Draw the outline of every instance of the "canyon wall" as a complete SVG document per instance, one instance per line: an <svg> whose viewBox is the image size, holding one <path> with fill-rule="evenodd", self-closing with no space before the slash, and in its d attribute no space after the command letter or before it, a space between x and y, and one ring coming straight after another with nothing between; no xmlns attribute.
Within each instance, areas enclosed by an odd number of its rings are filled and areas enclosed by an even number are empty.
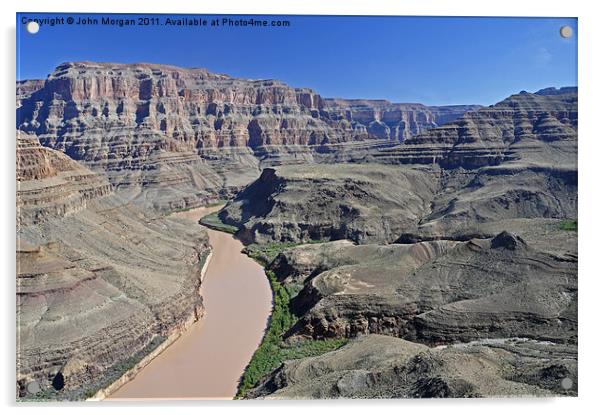
<svg viewBox="0 0 602 415"><path fill-rule="evenodd" d="M394 147L371 148L353 164L324 163L319 165L283 166L264 171L261 177L233 199L219 215L224 222L239 227L239 236L249 242L302 242L327 239L349 239L359 243L380 242L414 242L422 240L443 239L467 240L475 236L490 237L508 228L510 221L514 221L513 229L525 220L539 218L562 219L575 218L577 214L577 97L575 89L564 89L555 94L522 93L511 97L493 106L468 113L453 122L417 135Z"/></svg>
<svg viewBox="0 0 602 415"><path fill-rule="evenodd" d="M325 98L308 88L293 88L277 80L244 80L199 69L187 69L164 65L73 62L60 65L44 80L17 83L17 320L19 337L17 385L19 396L31 396L32 385L66 399L79 399L117 379L132 362L175 335L204 313L199 291L200 272L209 252L207 234L188 220L168 218L166 213L206 204L222 197L231 199L218 217L238 229L237 236L247 244L312 243L283 252L268 266L295 295L290 306L299 321L283 336L286 342L365 336L331 355L287 363L264 378L250 396L341 397L481 396L576 393L557 389L561 377L576 377L577 311L577 235L577 153L577 88L549 88L533 93L521 92L487 108L460 105L439 107L374 100ZM354 355L385 347L392 354L357 360ZM316 366L324 369L313 384L302 374ZM451 345L458 342L480 342L460 351ZM530 365L525 369L516 363L527 357ZM485 383L478 376L487 362Z"/></svg>
<svg viewBox="0 0 602 415"><path fill-rule="evenodd" d="M105 173L117 190L129 188L130 197L159 211L166 211L198 205L200 201L231 195L256 178L264 166L312 162L321 153L340 153L338 145L350 144L353 157L356 142L367 142L369 147L398 143L428 129L458 117L478 106L429 107L419 104L394 104L386 101L325 99L308 88L294 88L275 80L244 80L199 69L188 69L164 65L73 62L60 65L43 81L22 81L17 84L17 129L38 136L42 145L61 151L95 171Z"/></svg>
<svg viewBox="0 0 602 415"><path fill-rule="evenodd" d="M147 353L167 338L176 334L202 315L203 307L199 293L200 271L209 252L208 238L205 232L188 221L164 218L142 210L115 192L104 176L93 172L61 152L41 146L35 137L17 132L17 271L16 282L17 304L17 388L19 396L31 396L37 391L61 399L81 399L93 393L122 372L137 355Z"/></svg>
<svg viewBox="0 0 602 415"><path fill-rule="evenodd" d="M353 163L274 167L263 171L261 177L235 196L219 214L221 220L238 228L237 235L246 242L270 246L302 245L283 250L268 266L288 291L296 293L290 303L297 322L281 335L286 346L332 339L349 339L349 345L323 355L285 362L257 383L249 398L442 397L575 395L577 374L577 215L578 191L577 152L577 90L565 88L513 95L498 104L469 113L448 124L418 134L395 146L368 149Z"/></svg>

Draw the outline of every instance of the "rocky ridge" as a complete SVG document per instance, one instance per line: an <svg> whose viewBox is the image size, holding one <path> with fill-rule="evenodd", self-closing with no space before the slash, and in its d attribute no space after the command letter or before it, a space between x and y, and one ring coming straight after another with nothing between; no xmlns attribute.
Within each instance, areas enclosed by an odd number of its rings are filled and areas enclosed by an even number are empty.
<svg viewBox="0 0 602 415"><path fill-rule="evenodd" d="M35 137L17 132L17 197L18 217L17 240L17 314L18 336L17 359L17 387L19 396L30 398L40 389L45 394L54 393L58 399L79 399L88 396L120 374L134 356L157 346L165 339L177 334L203 314L202 300L199 294L200 270L209 252L207 234L187 221L158 217L143 211L114 192L104 177L94 173L62 153L41 146Z"/></svg>
<svg viewBox="0 0 602 415"><path fill-rule="evenodd" d="M321 118L325 119L328 123L346 121L356 130L364 131L370 135L380 139L384 139L395 142L401 142L429 129L448 123L458 118L467 112L479 109L479 105L428 106L420 104L412 104L392 103L386 100L337 99L327 98L322 100L320 111Z"/></svg>
<svg viewBox="0 0 602 415"><path fill-rule="evenodd" d="M33 225L43 222L49 217L63 217L86 208L86 201L108 195L112 190L110 185L103 176L99 175L80 165L62 153L41 146L36 138L21 132L17 132L17 167L16 171L18 184L17 193L17 225Z"/></svg>
<svg viewBox="0 0 602 415"><path fill-rule="evenodd" d="M171 219L161 214L233 196L219 218L239 228L238 235L245 243L316 242L287 250L268 266L294 295L291 305L299 320L285 335L286 342L327 338L353 338L349 345L326 355L288 362L264 378L249 397L438 397L576 394L577 326L577 232L564 230L563 224L577 217L577 88L546 89L533 94L522 92L486 109L469 106L432 107L371 100L326 99L306 88L292 88L276 80L243 80L198 69L184 69L165 65L77 62L60 65L45 81L20 82L17 86L18 265L17 294L19 335L18 393L27 397L32 383L45 390L60 389L65 399L85 396L94 382L118 371L132 358L179 332L203 313L198 274L209 250L206 234L186 221ZM567 389L558 387L566 377L575 383Z"/></svg>
<svg viewBox="0 0 602 415"><path fill-rule="evenodd" d="M332 164L316 166L286 166L264 171L262 177L236 196L220 214L223 221L240 228L239 236L250 241L304 242L323 239L348 239L358 242L410 242L433 239L467 240L475 236L490 237L504 230L510 221L514 221L513 228L536 218L559 219L575 218L577 214L577 144L576 95L570 88L567 93L542 95L525 93L510 97L499 104L464 115L459 120L409 139L399 146L367 151L365 158L353 164ZM494 147L499 149L498 156L491 156Z"/></svg>
<svg viewBox="0 0 602 415"><path fill-rule="evenodd" d="M468 113L444 126L425 132L407 140L404 145L382 150L376 157L380 162L403 163L436 163L448 168L462 167L469 169L497 165L505 162L528 161L534 164L538 161L552 163L561 158L565 164L574 165L576 161L576 153L578 101L576 88L552 88L534 93L522 92L512 96L492 106Z"/></svg>
<svg viewBox="0 0 602 415"><path fill-rule="evenodd" d="M394 143L450 120L478 106L427 107L419 104L393 104L381 101L329 100L306 88L293 88L277 80L243 80L197 68L188 69L164 65L72 62L59 65L41 85L41 81L23 81L18 84L17 128L38 137L43 145L61 151L95 171L106 173L111 184L120 189L128 188L132 197L160 211L193 206L213 197L231 195L258 176L262 166L313 161L332 146L360 141Z"/></svg>
<svg viewBox="0 0 602 415"><path fill-rule="evenodd" d="M17 108L21 106L22 100L29 98L31 95L33 93L44 87L44 80L39 80L35 79L33 80L29 80L17 81L16 86L16 100Z"/></svg>
<svg viewBox="0 0 602 415"><path fill-rule="evenodd" d="M240 227L237 236L247 243L255 242L264 243L272 241L291 242L318 240L350 239L358 242L381 241L395 241L404 230L414 225L428 207L436 189L438 179L437 172L422 169L408 170L402 174L397 167L386 166L343 164L319 164L320 165L285 166L275 169L267 168L263 170L261 177L238 194L220 214L222 222Z"/></svg>
<svg viewBox="0 0 602 415"><path fill-rule="evenodd" d="M576 347L549 344L521 339L507 339L456 346L433 348L389 336L367 335L356 339L340 349L320 356L286 362L249 393L251 398L276 399L378 398L463 398L486 397L542 397L571 394L561 386L562 379L577 377Z"/></svg>
<svg viewBox="0 0 602 415"><path fill-rule="evenodd" d="M238 194L219 214L223 222L239 227L238 236L251 243L269 244L313 242L284 250L268 267L295 296L290 305L299 321L282 336L288 343L345 337L353 339L348 346L322 356L289 361L266 376L248 396L270 398L542 396L576 394L577 326L577 109L576 88L563 88L516 94L498 104L465 115L451 123L414 136L395 147L370 148L353 164L335 164L324 166L284 166L265 171L260 178ZM392 350L371 356L369 348Z"/></svg>
<svg viewBox="0 0 602 415"><path fill-rule="evenodd" d="M301 320L287 333L287 337L308 337L316 339L348 337L371 333L392 335L431 345L465 342L487 338L521 337L564 343L576 343L577 327L577 287L576 260L569 260L535 250L520 237L504 231L491 239L474 239L467 242L447 241L420 242L415 244L357 245L339 241L301 246L286 250L269 266L284 283L302 283L302 289L291 305Z"/></svg>

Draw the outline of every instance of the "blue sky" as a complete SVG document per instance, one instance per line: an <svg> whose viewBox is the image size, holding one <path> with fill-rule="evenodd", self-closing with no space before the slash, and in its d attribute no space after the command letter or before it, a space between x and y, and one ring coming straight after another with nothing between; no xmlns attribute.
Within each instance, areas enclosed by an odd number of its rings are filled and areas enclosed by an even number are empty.
<svg viewBox="0 0 602 415"><path fill-rule="evenodd" d="M297 87L310 87L325 97L387 99L396 102L419 102L431 105L462 104L492 104L520 90L534 91L549 86L577 86L577 20L572 18L360 17L297 16L253 16L259 18L290 20L291 26L286 28L176 27L152 26L117 27L100 25L86 26L70 25L42 26L37 34L29 35L21 21L24 16L29 18L107 16L101 15L25 13L17 16L17 79L45 78L61 62L86 60L128 63L143 62L160 63L188 67L205 67L212 71L245 78L260 79L275 78ZM564 39L558 34L561 25L570 25L575 33L571 39ZM144 15L159 18L164 23L166 17L178 18L182 16ZM224 16L198 15L210 21ZM116 17L135 18L139 15L112 15Z"/></svg>

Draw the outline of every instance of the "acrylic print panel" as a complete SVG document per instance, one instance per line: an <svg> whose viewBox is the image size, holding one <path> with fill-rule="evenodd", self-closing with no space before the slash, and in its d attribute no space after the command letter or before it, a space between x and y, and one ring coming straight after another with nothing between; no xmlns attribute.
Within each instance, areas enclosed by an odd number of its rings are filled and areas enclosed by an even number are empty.
<svg viewBox="0 0 602 415"><path fill-rule="evenodd" d="M60 14L22 13L17 15L17 316L17 395L19 400L418 398L575 396L577 392L577 20L572 18L518 18Z"/></svg>

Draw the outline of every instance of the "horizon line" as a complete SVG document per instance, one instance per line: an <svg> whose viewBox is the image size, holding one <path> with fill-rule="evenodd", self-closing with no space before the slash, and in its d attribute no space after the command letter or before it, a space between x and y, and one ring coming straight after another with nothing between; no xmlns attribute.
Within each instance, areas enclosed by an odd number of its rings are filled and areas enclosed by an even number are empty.
<svg viewBox="0 0 602 415"><path fill-rule="evenodd" d="M309 89L326 100L366 101L382 101L394 105L422 105L428 107L442 107L478 105L484 107L496 104L511 96L519 94L524 91L533 94L546 89L553 88L556 90L567 88L574 88L578 89L578 85L562 85L564 86L553 85L531 91L525 89L511 93L492 104L475 103L429 104L413 101L400 101L383 98L371 98L334 96L330 97L326 96L322 96L320 92L311 87L299 87L293 86L285 81L275 78L260 78L256 79L232 76L226 73L216 72L204 66L180 66L167 63L139 62L126 63L120 62L85 60L74 60L72 61L64 61L55 66L52 72L48 73L45 78L35 78L17 79L16 82L37 81L47 81L51 74L58 68L64 65L71 64L85 63L96 64L111 64L123 66L134 66L138 65L159 66L188 70L204 70L211 74L226 76L232 79L254 82L267 81L275 81L280 82L293 89Z"/></svg>

